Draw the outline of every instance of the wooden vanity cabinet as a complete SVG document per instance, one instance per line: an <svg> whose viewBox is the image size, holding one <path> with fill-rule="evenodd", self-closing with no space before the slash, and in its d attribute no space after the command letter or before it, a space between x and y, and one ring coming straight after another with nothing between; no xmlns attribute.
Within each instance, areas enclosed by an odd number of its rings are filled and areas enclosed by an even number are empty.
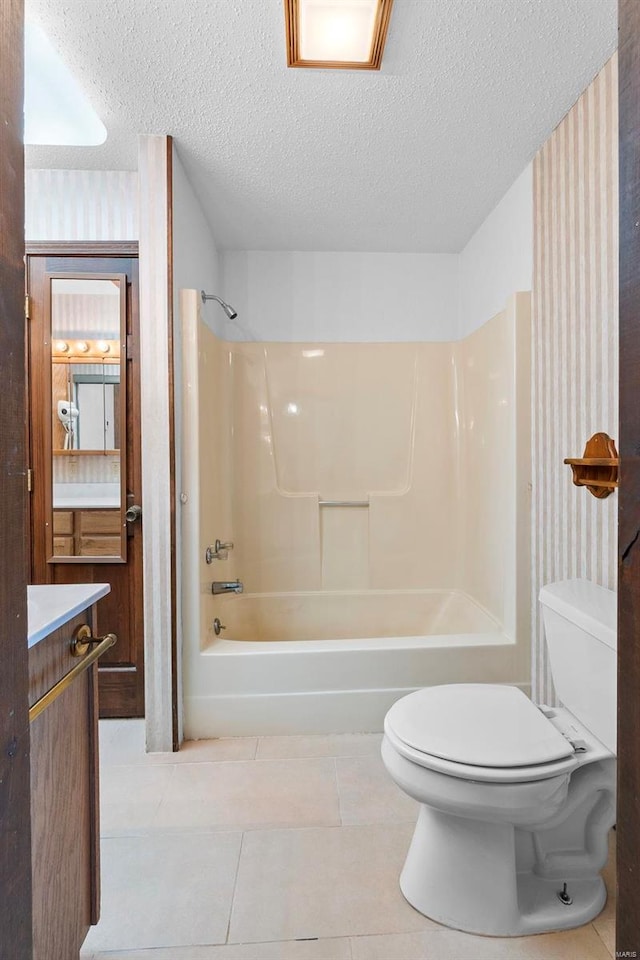
<svg viewBox="0 0 640 960"><path fill-rule="evenodd" d="M89 928L99 918L99 846L97 665L93 664L31 723L31 797L34 960L76 960ZM87 609L29 649L30 706L67 674L80 661L70 653L70 641L77 627L86 623L93 627L93 608Z"/></svg>

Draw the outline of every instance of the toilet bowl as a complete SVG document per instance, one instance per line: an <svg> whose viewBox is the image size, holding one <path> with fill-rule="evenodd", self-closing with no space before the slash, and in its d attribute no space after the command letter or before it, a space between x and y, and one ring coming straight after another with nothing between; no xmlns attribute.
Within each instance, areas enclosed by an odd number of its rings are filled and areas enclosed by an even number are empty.
<svg viewBox="0 0 640 960"><path fill-rule="evenodd" d="M607 860L609 831L615 820L615 757L616 669L615 594L586 581L566 581L543 588L540 596L553 677L563 707L537 706L517 687L494 684L454 684L419 690L395 702L385 718L382 758L395 784L420 803L419 817L399 883L404 896L419 912L445 925L471 933L512 936L564 929L586 923L600 912L607 898L600 872Z"/></svg>

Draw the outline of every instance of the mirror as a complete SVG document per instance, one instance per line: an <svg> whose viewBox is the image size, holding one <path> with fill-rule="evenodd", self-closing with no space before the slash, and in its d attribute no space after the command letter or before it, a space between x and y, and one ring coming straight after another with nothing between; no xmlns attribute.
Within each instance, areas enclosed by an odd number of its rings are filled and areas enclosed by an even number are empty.
<svg viewBox="0 0 640 960"><path fill-rule="evenodd" d="M124 507L126 498L124 460L126 419L125 380L121 373L126 332L126 278L122 275L50 276L51 371L52 543L50 560L125 559L126 538Z"/></svg>

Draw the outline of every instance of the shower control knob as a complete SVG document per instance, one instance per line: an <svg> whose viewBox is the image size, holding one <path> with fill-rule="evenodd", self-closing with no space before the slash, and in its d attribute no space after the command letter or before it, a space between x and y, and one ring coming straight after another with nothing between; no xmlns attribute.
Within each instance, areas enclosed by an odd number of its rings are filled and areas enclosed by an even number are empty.
<svg viewBox="0 0 640 960"><path fill-rule="evenodd" d="M215 545L215 551L218 552L227 551L234 548L234 543L230 541L222 541L216 538Z"/></svg>
<svg viewBox="0 0 640 960"><path fill-rule="evenodd" d="M215 618L213 622L213 626L214 632L216 636L220 636L221 631L226 630L226 625L222 624L219 618Z"/></svg>
<svg viewBox="0 0 640 960"><path fill-rule="evenodd" d="M226 560L228 557L228 551L233 548L234 544L230 541L224 542L218 539L216 539L214 546L207 546L205 553L205 559L207 564L211 564L214 559L221 560Z"/></svg>

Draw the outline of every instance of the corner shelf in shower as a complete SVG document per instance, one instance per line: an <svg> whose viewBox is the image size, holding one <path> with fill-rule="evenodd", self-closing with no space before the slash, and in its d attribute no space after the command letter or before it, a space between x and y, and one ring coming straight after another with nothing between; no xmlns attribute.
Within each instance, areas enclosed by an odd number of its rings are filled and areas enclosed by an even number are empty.
<svg viewBox="0 0 640 960"><path fill-rule="evenodd" d="M603 499L609 496L619 485L618 475L619 465L619 459L614 440L605 433L597 433L588 440L582 458L565 458L564 463L570 465L573 473L573 485L586 487L592 495L599 499Z"/></svg>

